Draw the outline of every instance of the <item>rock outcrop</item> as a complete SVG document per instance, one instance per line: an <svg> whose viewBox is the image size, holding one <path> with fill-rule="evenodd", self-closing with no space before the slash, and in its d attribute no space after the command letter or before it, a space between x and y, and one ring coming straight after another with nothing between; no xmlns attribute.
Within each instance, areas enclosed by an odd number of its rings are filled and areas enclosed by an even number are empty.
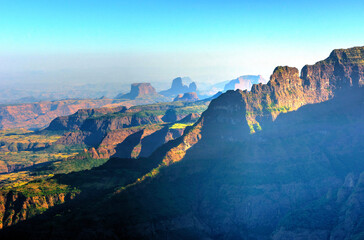
<svg viewBox="0 0 364 240"><path fill-rule="evenodd" d="M60 190L59 193L46 192L42 195L37 195L35 192L34 196L30 194L29 196L21 192L18 192L2 190L0 192L0 229L6 227L13 225L20 222L37 215L41 214L49 208L65 203L65 202L73 199L78 194L75 192L69 192ZM50 189L43 189L44 191Z"/></svg>
<svg viewBox="0 0 364 240"><path fill-rule="evenodd" d="M197 86L195 82L190 83L189 86L183 84L183 79L180 77L178 77L173 80L171 88L167 90L163 91L162 91L159 93L167 97L175 97L179 94L183 94L189 92L196 92L197 90Z"/></svg>
<svg viewBox="0 0 364 240"><path fill-rule="evenodd" d="M193 102L199 100L199 99L196 93L194 92L187 92L189 93L179 94L178 94L176 98L175 97L174 101L184 101Z"/></svg>

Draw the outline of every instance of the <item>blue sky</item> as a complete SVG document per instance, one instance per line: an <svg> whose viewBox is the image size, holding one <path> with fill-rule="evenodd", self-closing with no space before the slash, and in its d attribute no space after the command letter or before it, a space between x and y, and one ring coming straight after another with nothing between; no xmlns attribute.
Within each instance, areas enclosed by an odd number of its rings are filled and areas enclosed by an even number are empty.
<svg viewBox="0 0 364 240"><path fill-rule="evenodd" d="M103 81L132 81L140 79L144 81L167 81L176 76L190 76L195 80L215 82L233 78L245 74L262 74L267 78L276 65L290 65L300 68L306 63L311 64L328 56L332 49L364 45L364 1L188 1L57 1L21 1L0 1L0 67L1 79L16 72L39 71L62 78L58 71L72 70L79 73L73 78L77 81L91 81L88 74L94 72L99 78L105 73Z"/></svg>

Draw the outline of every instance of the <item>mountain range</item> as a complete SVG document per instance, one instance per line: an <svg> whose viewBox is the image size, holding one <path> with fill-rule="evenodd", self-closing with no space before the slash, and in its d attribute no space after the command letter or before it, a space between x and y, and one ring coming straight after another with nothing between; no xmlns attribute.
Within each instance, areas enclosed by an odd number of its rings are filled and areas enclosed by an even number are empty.
<svg viewBox="0 0 364 240"><path fill-rule="evenodd" d="M142 112L136 107L127 109L119 108L112 112L96 116L87 111L84 119L80 113L66 119L54 120L53 126L95 134L88 145L103 146L98 137L105 137L111 132L152 123L168 123L179 124L183 118L194 119L192 125L184 126L183 133L169 141L164 141L145 155L116 155L102 165L90 170L52 176L46 179L28 183L20 188L3 191L1 204L2 222L6 227L0 233L1 239L25 238L30 239L328 239L364 239L364 126L364 47L334 50L327 59L303 67L300 73L297 68L285 66L276 67L267 84L253 84L250 90L229 90L213 99L198 119L190 112L183 116L177 116L202 102L175 102L173 106L169 104L146 105ZM143 140L142 133L121 145L121 153L139 152L137 147ZM37 216L27 219L33 209L42 209ZM56 190L49 191L49 186Z"/></svg>

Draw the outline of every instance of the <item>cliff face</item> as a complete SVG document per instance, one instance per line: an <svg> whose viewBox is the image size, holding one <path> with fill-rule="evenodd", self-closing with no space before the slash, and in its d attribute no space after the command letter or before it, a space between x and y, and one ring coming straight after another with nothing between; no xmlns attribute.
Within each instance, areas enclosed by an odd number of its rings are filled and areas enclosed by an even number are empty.
<svg viewBox="0 0 364 240"><path fill-rule="evenodd" d="M114 136L115 140L119 139L118 135L123 136L128 133L133 133L140 130L139 126L147 125L171 123L182 119L191 113L200 113L207 108L208 101L203 101L198 103L164 103L132 107L127 110L123 109L120 111L113 112L114 110L110 109L108 114L100 116L92 116L85 119L77 116L79 115L65 117L59 119L64 119L64 123L60 125L57 119L49 125L52 126L58 126L54 128L49 128L46 130L56 130L62 128L62 126L72 126L72 129L81 130L79 131L67 133L55 143L67 145L76 144L85 144L94 147L98 147L105 137L110 138ZM117 130L117 133L110 133Z"/></svg>
<svg viewBox="0 0 364 240"><path fill-rule="evenodd" d="M71 115L58 117L52 121L48 127L47 126L46 130L55 131L65 131L80 130L80 127L87 118L101 116L110 113L118 112L122 112L126 111L127 108L124 106L118 106L120 107L112 108L101 108L85 109L81 109L79 110L75 113Z"/></svg>
<svg viewBox="0 0 364 240"><path fill-rule="evenodd" d="M92 116L85 119L79 117L77 113L73 116L64 117L65 120L63 126L71 126L78 131L67 132L55 143L65 145L84 144L95 149L97 158L107 158L111 157L128 158L148 157L153 151L163 144L171 140L181 136L185 127L190 125L197 121L200 113L207 108L208 100L195 103L186 102L164 103L141 106L136 106L129 109L115 112L108 109L109 113L101 116ZM60 129L57 119L49 126L58 126L54 128L49 128L46 130ZM91 109L89 112L94 113Z"/></svg>
<svg viewBox="0 0 364 240"><path fill-rule="evenodd" d="M101 143L97 150L101 158L117 157L120 158L128 158L149 157L153 151L165 143L169 141L177 138L181 136L183 132L184 128L176 129L172 129L168 126L164 127L157 125L152 125L152 126L141 128L143 129L129 129L113 131L107 134Z"/></svg>
<svg viewBox="0 0 364 240"><path fill-rule="evenodd" d="M286 66L276 68L270 78L270 81L266 84L254 84L250 92L238 90L226 92L216 99L212 100L208 108L194 127L196 131L190 131L194 134L196 132L203 132L207 139L219 139L226 140L231 142L244 140L249 134L264 130L266 126L270 126L279 114L296 110L304 105L323 102L333 98L336 92L343 90L361 86L364 78L364 65L362 60L364 56L363 48L355 48L346 50L334 50L328 58L313 65L307 65L302 69L300 78L298 69ZM190 147L197 142L193 141L193 144L188 144ZM182 158L179 156L176 162ZM182 145L187 143L183 142Z"/></svg>
<svg viewBox="0 0 364 240"><path fill-rule="evenodd" d="M62 204L74 198L77 195L74 193L59 193L49 194L41 196L27 196L20 192L6 191L2 190L0 193L0 228L7 227L28 219L34 216L42 213L48 209L57 205Z"/></svg>

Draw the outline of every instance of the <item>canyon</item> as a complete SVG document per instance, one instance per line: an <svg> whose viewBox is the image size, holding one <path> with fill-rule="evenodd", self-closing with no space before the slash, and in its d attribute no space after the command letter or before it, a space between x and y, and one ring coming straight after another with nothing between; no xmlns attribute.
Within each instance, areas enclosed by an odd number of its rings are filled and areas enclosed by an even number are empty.
<svg viewBox="0 0 364 240"><path fill-rule="evenodd" d="M76 114L54 122L50 131L61 129L71 130L57 141L74 144L77 140L91 147L86 153L98 158L104 151L110 159L104 164L89 170L58 175L45 180L42 184L51 183L66 189L76 189L77 196L58 209L52 208L41 214L3 229L0 233L2 239L18 238L83 239L159 239L164 238L181 239L361 239L364 235L363 229L364 215L364 166L363 162L364 150L364 46L354 48L333 50L327 59L303 67L300 74L297 68L285 66L276 67L267 84L254 84L250 90L229 90L209 102L185 102L163 103L112 110L104 115L94 115L87 113L85 119ZM6 213L12 211L8 202L0 208ZM143 141L149 143L147 148L143 151ZM151 143L157 143L159 147L151 148Z"/></svg>

